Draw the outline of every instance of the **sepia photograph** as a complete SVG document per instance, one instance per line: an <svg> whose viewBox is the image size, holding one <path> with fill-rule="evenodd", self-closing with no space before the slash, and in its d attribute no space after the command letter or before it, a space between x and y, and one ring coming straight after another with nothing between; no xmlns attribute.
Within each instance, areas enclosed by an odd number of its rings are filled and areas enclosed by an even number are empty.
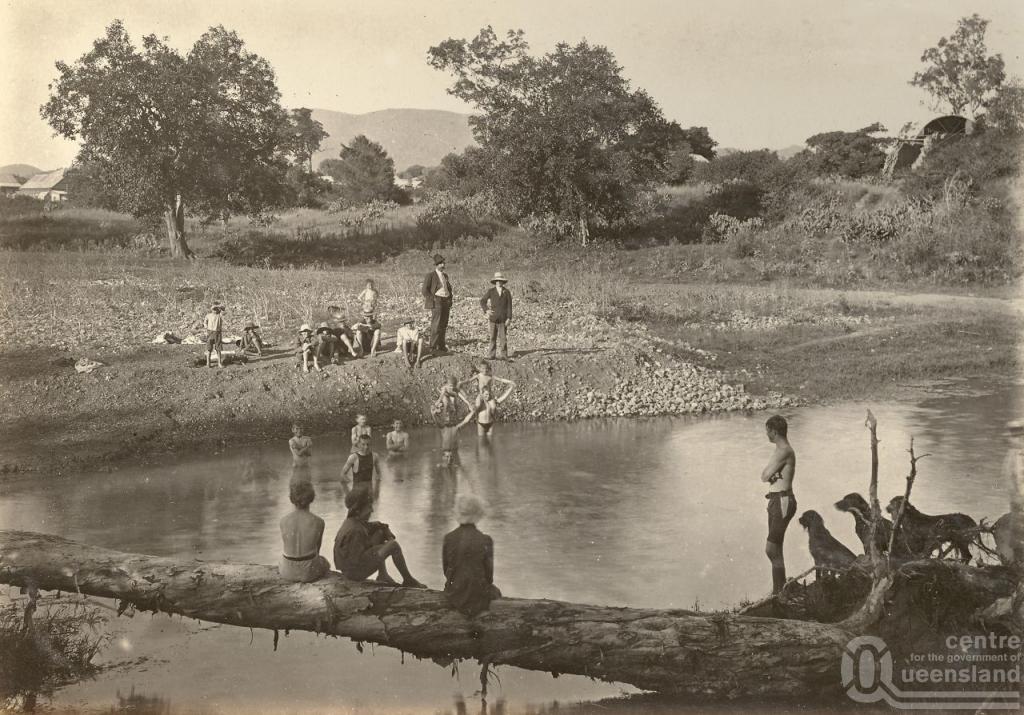
<svg viewBox="0 0 1024 715"><path fill-rule="evenodd" d="M0 712L90 715L673 715L770 713L1021 712L1024 695L1024 293L1024 5L1017 0L562 2L283 0L2 0L0 96Z"/></svg>

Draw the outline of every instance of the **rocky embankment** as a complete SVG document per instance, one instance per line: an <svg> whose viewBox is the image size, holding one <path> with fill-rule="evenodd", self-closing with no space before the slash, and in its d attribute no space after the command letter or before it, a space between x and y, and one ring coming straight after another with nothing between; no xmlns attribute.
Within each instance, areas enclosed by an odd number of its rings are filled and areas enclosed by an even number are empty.
<svg viewBox="0 0 1024 715"><path fill-rule="evenodd" d="M446 376L469 377L485 351L486 321L474 299L468 297L456 303L449 338L454 354L428 358L420 369L408 370L399 356L390 352L307 373L297 368L287 329L264 325L266 338L277 345L263 358L218 369L195 366L202 345L150 345L151 335L137 335L138 344L113 348L76 342L41 358L35 351L6 351L0 354L0 371L5 378L0 389L0 426L8 438L0 453L0 469L8 473L32 470L66 472L134 460L150 460L171 452L210 450L287 438L290 423L301 420L314 433L347 432L358 412L367 412L373 424L382 425L397 417L415 425L430 422L429 408ZM494 374L516 381L516 389L503 406L502 420L531 421L705 413L768 408L791 403L781 395L753 396L713 367L713 356L695 349L692 362L675 356L647 334L642 324L601 319L570 304L524 300L519 302L509 338L514 360L494 363ZM390 300L381 312L387 335L405 315L424 317L416 301ZM185 338L195 331L192 318L169 330ZM83 358L103 363L89 372L77 373L74 364ZM242 307L229 304L229 315L242 315Z"/></svg>

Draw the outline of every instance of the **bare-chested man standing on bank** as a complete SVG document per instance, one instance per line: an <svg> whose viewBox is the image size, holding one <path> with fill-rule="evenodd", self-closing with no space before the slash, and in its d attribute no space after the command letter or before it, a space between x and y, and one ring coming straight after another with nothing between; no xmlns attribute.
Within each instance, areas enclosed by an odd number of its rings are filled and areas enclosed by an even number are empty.
<svg viewBox="0 0 1024 715"><path fill-rule="evenodd" d="M797 505L792 485L795 474L796 455L787 438L788 425L785 419L778 415L774 415L766 421L766 432L768 440L775 445L775 451L761 474L761 481L769 483L768 500L768 533L766 545L766 552L772 567L773 593L779 593L786 581L783 545L786 528L796 511Z"/></svg>

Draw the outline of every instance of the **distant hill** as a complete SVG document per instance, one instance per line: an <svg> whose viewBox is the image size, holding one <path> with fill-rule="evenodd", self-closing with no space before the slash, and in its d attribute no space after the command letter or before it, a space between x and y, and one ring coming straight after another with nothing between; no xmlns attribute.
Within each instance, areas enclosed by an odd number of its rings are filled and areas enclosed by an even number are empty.
<svg viewBox="0 0 1024 715"><path fill-rule="evenodd" d="M362 114L352 114L314 108L312 117L321 123L330 136L313 158L314 168L325 158L337 158L342 145L361 133L382 145L394 161L396 173L412 165L437 166L442 157L451 152L458 152L475 143L468 125L468 115L440 110L406 109L388 109Z"/></svg>
<svg viewBox="0 0 1024 715"><path fill-rule="evenodd" d="M9 164L0 166L0 174L7 175L16 175L27 179L42 172L39 168L26 164Z"/></svg>
<svg viewBox="0 0 1024 715"><path fill-rule="evenodd" d="M808 147L805 145L791 145L777 150L777 155L784 160L791 158Z"/></svg>

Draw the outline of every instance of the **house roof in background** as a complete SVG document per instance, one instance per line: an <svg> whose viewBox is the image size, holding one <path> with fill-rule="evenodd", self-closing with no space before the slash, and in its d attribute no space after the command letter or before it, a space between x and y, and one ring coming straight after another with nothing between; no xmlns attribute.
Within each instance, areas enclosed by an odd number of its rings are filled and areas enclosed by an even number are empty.
<svg viewBox="0 0 1024 715"><path fill-rule="evenodd" d="M52 189L64 179L66 169L62 168L53 171L37 174L26 181L20 188L24 190L43 190Z"/></svg>

